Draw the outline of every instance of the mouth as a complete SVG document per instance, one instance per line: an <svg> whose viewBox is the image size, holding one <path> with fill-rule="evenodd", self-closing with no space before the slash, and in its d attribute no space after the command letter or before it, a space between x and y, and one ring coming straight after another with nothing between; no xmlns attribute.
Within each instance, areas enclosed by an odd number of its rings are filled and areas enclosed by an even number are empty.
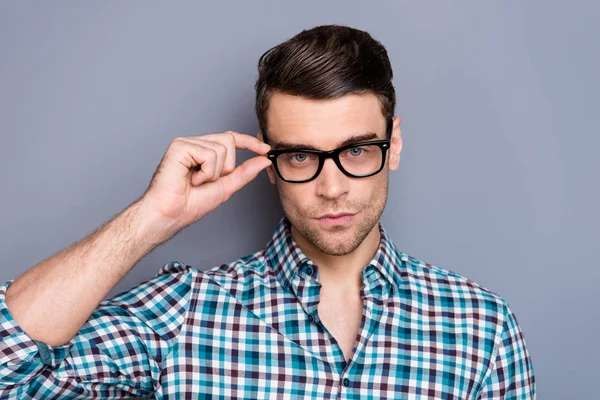
<svg viewBox="0 0 600 400"><path fill-rule="evenodd" d="M323 216L315 219L321 223L325 225L346 225L350 223L355 215L356 214L344 213L338 213L336 214L327 214Z"/></svg>

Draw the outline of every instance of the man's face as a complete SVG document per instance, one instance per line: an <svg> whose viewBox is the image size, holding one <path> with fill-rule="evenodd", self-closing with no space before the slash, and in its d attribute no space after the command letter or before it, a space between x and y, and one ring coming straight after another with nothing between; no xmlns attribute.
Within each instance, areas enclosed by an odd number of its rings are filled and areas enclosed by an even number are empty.
<svg viewBox="0 0 600 400"><path fill-rule="evenodd" d="M378 174L364 178L354 178L345 175L330 158L326 160L320 173L314 180L304 183L289 183L281 180L272 167L268 167L269 180L277 186L285 216L291 221L294 238L307 242L321 252L330 255L345 255L354 251L370 233L378 235L378 222L387 201L389 170L397 169L402 143L399 126L400 118L394 118L391 149L387 152L384 169ZM373 137L365 141L386 139L386 122L381 110L381 105L374 94L350 94L336 99L314 100L275 92L271 98L267 118L269 143L273 149L286 148L281 144L305 144L320 150L332 150L348 139L374 133ZM348 217L335 219L323 219L324 215L341 213L352 214Z"/></svg>

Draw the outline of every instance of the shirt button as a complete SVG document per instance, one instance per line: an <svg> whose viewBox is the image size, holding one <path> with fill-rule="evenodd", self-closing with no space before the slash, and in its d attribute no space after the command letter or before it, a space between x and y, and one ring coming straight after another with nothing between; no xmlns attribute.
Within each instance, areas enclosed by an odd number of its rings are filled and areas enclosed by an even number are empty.
<svg viewBox="0 0 600 400"><path fill-rule="evenodd" d="M312 314L309 314L309 320L312 322L314 322L315 318Z"/></svg>
<svg viewBox="0 0 600 400"><path fill-rule="evenodd" d="M314 272L312 267L309 266L306 270L306 273L310 276L312 276L313 272Z"/></svg>
<svg viewBox="0 0 600 400"><path fill-rule="evenodd" d="M348 378L344 378L342 381L343 386L348 387L350 383L350 380Z"/></svg>

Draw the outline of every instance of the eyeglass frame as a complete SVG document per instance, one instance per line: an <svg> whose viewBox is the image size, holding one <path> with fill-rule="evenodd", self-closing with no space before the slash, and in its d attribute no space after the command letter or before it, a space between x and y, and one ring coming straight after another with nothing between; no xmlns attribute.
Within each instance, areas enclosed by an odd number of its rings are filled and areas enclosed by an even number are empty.
<svg viewBox="0 0 600 400"><path fill-rule="evenodd" d="M326 159L332 158L337 167L347 176L354 178L366 178L377 174L381 172L385 165L387 151L390 147L393 128L393 120L389 119L387 125L387 130L386 135L387 139L381 140L363 142L347 145L328 151L309 149L281 149L271 150L265 155L272 161L272 165L280 178L285 182L292 183L305 183L313 180L317 178L322 170ZM351 148L364 146L367 145L376 145L382 150L382 159L381 166L374 172L370 174L358 176L350 173L343 167L339 159L339 155L341 152ZM278 156L288 153L297 153L307 153L316 154L319 161L319 165L314 175L310 178L302 181L290 180L284 178L279 169L276 161ZM266 141L266 134L265 136L265 143Z"/></svg>

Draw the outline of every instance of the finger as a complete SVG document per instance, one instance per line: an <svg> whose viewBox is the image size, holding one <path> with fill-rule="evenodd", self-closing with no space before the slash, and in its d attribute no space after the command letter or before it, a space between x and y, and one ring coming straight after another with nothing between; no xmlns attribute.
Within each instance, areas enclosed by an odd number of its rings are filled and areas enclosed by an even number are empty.
<svg viewBox="0 0 600 400"><path fill-rule="evenodd" d="M272 147L263 142L256 137L231 131L230 133L234 136L236 148L249 150L261 155L265 155Z"/></svg>
<svg viewBox="0 0 600 400"><path fill-rule="evenodd" d="M181 138L175 138L172 142L164 156L162 163L165 165L169 165L174 164L176 167L163 168L166 172L173 171L173 172L177 171L177 175L181 177L187 177L195 168L216 156L214 150L200 146L194 143L191 143ZM206 174L208 170L204 169L204 174ZM211 163L216 165L216 162Z"/></svg>
<svg viewBox="0 0 600 400"><path fill-rule="evenodd" d="M205 147L194 145L190 145L190 153L196 164L192 169L191 184L194 186L198 186L204 183L215 179L217 162L218 156L215 150Z"/></svg>
<svg viewBox="0 0 600 400"><path fill-rule="evenodd" d="M225 194L225 199L230 198L235 193L251 181L264 169L272 164L270 160L262 156L249 159L239 166L230 174L221 178Z"/></svg>
<svg viewBox="0 0 600 400"><path fill-rule="evenodd" d="M221 175L226 175L230 173L235 169L236 163L236 153L235 140L232 134L224 134L219 137L220 143L224 145L227 150L227 154L224 163L223 170Z"/></svg>
<svg viewBox="0 0 600 400"><path fill-rule="evenodd" d="M187 136L183 138L187 139L195 143L214 142L218 143L226 147L226 153L220 174L221 175L226 175L230 173L235 169L236 157L236 153L235 140L232 134L210 134L209 135L193 136Z"/></svg>
<svg viewBox="0 0 600 400"><path fill-rule="evenodd" d="M195 138L184 137L181 140L193 146L199 146L207 148L214 150L217 156L215 160L215 164L214 173L212 177L209 181L213 181L217 179L221 176L225 161L228 152L227 147L222 144L218 142L209 141ZM205 166L201 165L195 167L194 171L207 168Z"/></svg>
<svg viewBox="0 0 600 400"><path fill-rule="evenodd" d="M201 141L198 145L209 148L215 151L217 156L216 159L216 163L213 176L209 181L213 181L217 179L221 176L223 168L227 154L227 150L226 146L216 142L206 141Z"/></svg>

